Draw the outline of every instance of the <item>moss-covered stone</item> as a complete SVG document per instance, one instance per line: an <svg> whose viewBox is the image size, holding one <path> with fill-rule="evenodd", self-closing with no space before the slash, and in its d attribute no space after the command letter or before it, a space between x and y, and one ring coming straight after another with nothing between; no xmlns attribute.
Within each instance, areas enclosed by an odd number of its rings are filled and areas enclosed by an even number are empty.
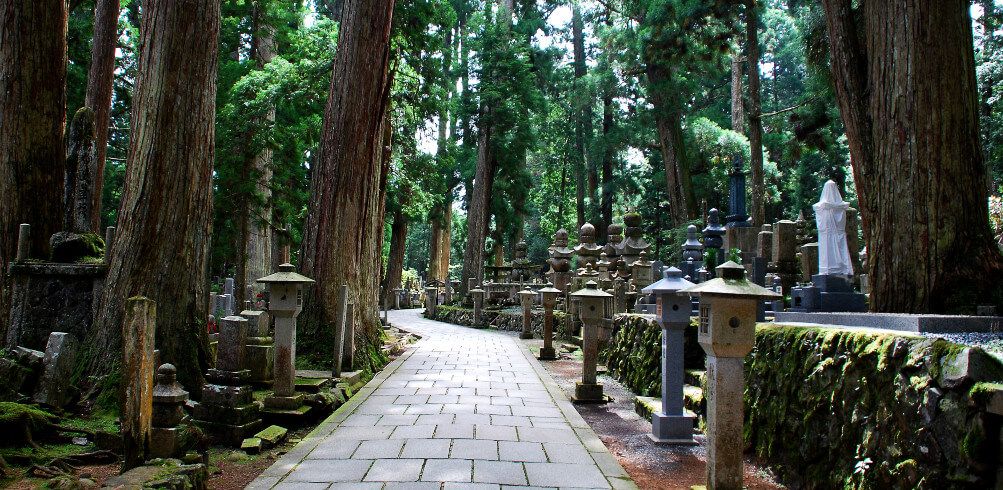
<svg viewBox="0 0 1003 490"><path fill-rule="evenodd" d="M450 305L438 305L435 310L433 320L474 327L483 327L487 326L507 331L522 331L522 314L520 310L511 308L507 309L482 309L482 325L475 325L473 321L473 310L467 307ZM538 336L542 334L544 314L542 310L533 310L532 319L532 331ZM554 311L555 322L554 329L558 335L565 330L568 318L564 312ZM424 315L428 317L427 311Z"/></svg>

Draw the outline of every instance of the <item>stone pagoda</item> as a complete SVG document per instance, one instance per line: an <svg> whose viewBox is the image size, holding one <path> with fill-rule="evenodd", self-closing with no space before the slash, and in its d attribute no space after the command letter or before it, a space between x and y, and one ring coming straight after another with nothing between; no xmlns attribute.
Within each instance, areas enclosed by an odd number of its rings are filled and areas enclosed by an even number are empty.
<svg viewBox="0 0 1003 490"><path fill-rule="evenodd" d="M578 257L577 268L584 269L588 263L595 267L602 252L602 248L596 244L596 231L595 226L589 223L585 223L580 229L579 238L579 244L575 247L574 252Z"/></svg>
<svg viewBox="0 0 1003 490"><path fill-rule="evenodd" d="M642 219L641 215L635 211L630 211L624 217L626 237L618 246L622 258L628 267L632 266L639 259L642 252L646 252L651 246L643 239ZM648 285L644 284L642 287Z"/></svg>
<svg viewBox="0 0 1003 490"><path fill-rule="evenodd" d="M550 281L556 288L566 292L573 275L571 271L571 259L573 255L573 251L568 246L568 232L562 228L555 233L553 243L548 249L550 256L547 262L550 268L547 274Z"/></svg>

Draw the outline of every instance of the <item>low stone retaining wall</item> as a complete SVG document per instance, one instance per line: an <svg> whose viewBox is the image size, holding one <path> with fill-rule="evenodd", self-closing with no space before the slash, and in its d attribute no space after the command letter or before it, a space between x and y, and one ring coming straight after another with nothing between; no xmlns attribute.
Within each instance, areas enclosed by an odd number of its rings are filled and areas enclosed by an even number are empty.
<svg viewBox="0 0 1003 490"><path fill-rule="evenodd" d="M489 327L507 331L522 331L522 314L509 310L500 310L486 309L482 310L482 325L474 325L472 309L459 306L447 305L437 305L433 320L441 321L459 325ZM538 336L542 334L544 314L542 310L533 310L532 321L532 331ZM568 317L564 312L554 311L555 323L554 327L558 334L565 331L565 327ZM428 318L427 310L423 315Z"/></svg>
<svg viewBox="0 0 1003 490"><path fill-rule="evenodd" d="M977 348L969 348L943 340L900 334L832 329L762 325L757 330L755 350L746 358L745 437L747 446L770 465L785 484L795 488L992 488L1000 462L1000 431L1003 419L995 405L1003 401L1003 365L994 357ZM609 373L640 395L659 396L660 330L649 315L618 315L612 339L605 352ZM702 369L704 353L695 342L695 330L687 330L686 369Z"/></svg>

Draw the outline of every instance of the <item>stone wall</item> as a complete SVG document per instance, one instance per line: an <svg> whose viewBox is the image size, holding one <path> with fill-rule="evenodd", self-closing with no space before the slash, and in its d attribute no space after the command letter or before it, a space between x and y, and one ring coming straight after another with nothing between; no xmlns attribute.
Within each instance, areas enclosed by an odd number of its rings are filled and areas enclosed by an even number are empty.
<svg viewBox="0 0 1003 490"><path fill-rule="evenodd" d="M522 314L511 309L507 310L482 309L482 325L508 331L522 331ZM459 306L445 305L437 305L434 320L473 327L473 309ZM544 316L542 310L533 310L532 323L532 330L537 336L542 335L543 321ZM565 326L568 316L563 312L555 311L555 329L559 334L565 331ZM428 316L427 312L422 315Z"/></svg>
<svg viewBox="0 0 1003 490"><path fill-rule="evenodd" d="M795 488L984 488L992 486L999 463L1000 429L1003 418L988 412L995 384L1003 381L1003 367L997 359L976 348L968 348L942 340L898 334L766 325L758 327L755 349L746 360L745 429L746 446L770 465L785 484ZM648 315L618 315L611 341L605 353L610 374L640 395L659 396L660 330ZM695 341L695 330L687 330L686 369L702 369L702 351Z"/></svg>

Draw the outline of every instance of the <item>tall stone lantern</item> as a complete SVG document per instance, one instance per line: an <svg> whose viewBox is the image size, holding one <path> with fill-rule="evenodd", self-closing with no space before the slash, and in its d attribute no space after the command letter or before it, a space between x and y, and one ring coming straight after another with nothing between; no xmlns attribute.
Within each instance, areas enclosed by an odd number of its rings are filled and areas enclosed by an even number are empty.
<svg viewBox="0 0 1003 490"><path fill-rule="evenodd" d="M611 295L599 289L596 282L591 280L586 283L585 287L569 295L579 301L579 315L583 323L583 380L577 384L573 401L580 403L602 403L606 401L603 391L603 385L598 383L596 378L600 324L604 321L607 313L606 307Z"/></svg>
<svg viewBox="0 0 1003 490"><path fill-rule="evenodd" d="M683 289L694 285L682 277L682 271L675 267L670 267L663 272L663 278L643 289L643 293L656 295L656 309L655 318L662 329L662 388L661 392L662 410L652 414L652 433L648 436L656 442L675 444L697 444L693 438L694 416L686 414L684 408L684 332L690 321L691 306L688 295L676 294Z"/></svg>
<svg viewBox="0 0 1003 490"><path fill-rule="evenodd" d="M753 349L757 310L761 301L781 298L779 294L748 281L744 267L729 260L716 268L718 278L683 289L678 293L698 296L700 301L699 312L698 340L707 355L707 488L719 490L743 489L743 404L744 382L743 358Z"/></svg>
<svg viewBox="0 0 1003 490"><path fill-rule="evenodd" d="M544 311L543 337L544 341L543 347L541 347L538 359L543 360L553 360L557 359L556 351L553 346L554 322L554 310L558 297L564 292L549 283L544 288L540 289L542 304Z"/></svg>
<svg viewBox="0 0 1003 490"><path fill-rule="evenodd" d="M302 310L304 286L315 283L315 281L295 272L295 268L291 263L280 264L278 272L256 280L267 287L269 294L268 310L275 319L275 329L274 340L275 346L273 394L265 399L265 407L281 410L296 409L302 405L302 395L295 392L295 360L296 318Z"/></svg>
<svg viewBox="0 0 1003 490"><path fill-rule="evenodd" d="M532 306L537 293L529 289L524 289L518 293L522 310L523 317L522 320L522 331L520 335L520 339L530 339L533 337L532 330Z"/></svg>

